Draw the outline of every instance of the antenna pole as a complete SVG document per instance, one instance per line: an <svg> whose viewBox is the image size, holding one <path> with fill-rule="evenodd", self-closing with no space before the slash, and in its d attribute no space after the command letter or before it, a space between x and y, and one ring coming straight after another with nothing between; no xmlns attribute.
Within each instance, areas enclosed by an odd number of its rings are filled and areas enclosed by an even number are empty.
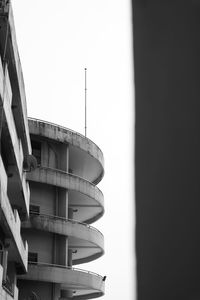
<svg viewBox="0 0 200 300"><path fill-rule="evenodd" d="M85 138L87 135L87 68L85 68Z"/></svg>

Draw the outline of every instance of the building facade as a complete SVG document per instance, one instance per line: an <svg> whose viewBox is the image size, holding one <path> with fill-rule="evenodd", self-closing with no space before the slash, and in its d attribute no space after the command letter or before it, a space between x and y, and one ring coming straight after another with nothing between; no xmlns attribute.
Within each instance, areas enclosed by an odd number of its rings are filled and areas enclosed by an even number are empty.
<svg viewBox="0 0 200 300"><path fill-rule="evenodd" d="M10 1L0 1L0 300L31 300L35 299L44 300L89 299L98 297L104 294L104 288L105 278L95 273L72 267L76 265L92 261L104 254L104 239L102 234L90 224L100 218L104 212L104 204L103 195L96 185L102 179L104 171L103 153L92 141L76 132L48 122L30 119L28 125L25 91L22 70L17 46L13 15Z"/></svg>
<svg viewBox="0 0 200 300"><path fill-rule="evenodd" d="M104 173L103 164L103 155L101 151L92 141L76 132L48 122L33 119L29 119L29 127L33 152L38 162L38 168L29 174L27 174L30 186L30 220L23 222L23 237L28 240L29 248L29 259L28 274L19 276L18 282L20 299L27 299L33 294L40 299L46 300L71 299L89 299L98 297L104 294L104 278L94 273L72 267L73 266L91 261L101 256L104 251L104 243L103 234L89 224L100 218L104 212L103 195L96 185L101 179Z"/></svg>
<svg viewBox="0 0 200 300"><path fill-rule="evenodd" d="M24 166L31 153L31 145L28 127L26 103L24 85L22 71L17 47L12 8L7 1L0 1L0 300L18 300L18 289L16 285L18 274L23 274L27 272L28 250L27 242L22 238L21 231L21 222L28 218L29 214L29 204L30 194L29 185L26 180L26 173L24 170Z"/></svg>

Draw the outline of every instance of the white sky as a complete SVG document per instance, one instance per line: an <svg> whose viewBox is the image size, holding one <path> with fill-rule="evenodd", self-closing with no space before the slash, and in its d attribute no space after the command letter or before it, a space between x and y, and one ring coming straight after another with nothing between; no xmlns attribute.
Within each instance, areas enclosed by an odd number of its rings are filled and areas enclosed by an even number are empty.
<svg viewBox="0 0 200 300"><path fill-rule="evenodd" d="M133 176L133 106L132 44L131 33L131 6L129 0L61 0L57 1L49 0L12 0L13 6L18 45L24 76L28 110L28 115L34 117L60 124L84 134L84 68L87 67L88 89L88 109L87 136L95 142L104 152L105 162L105 175L103 181L99 185L104 194L106 212L103 218L93 225L104 233L105 239L105 256L91 263L78 266L107 276L106 283L106 293L102 300L129 300L134 298L135 293L134 272L135 261L133 256L134 250L134 233Z"/></svg>

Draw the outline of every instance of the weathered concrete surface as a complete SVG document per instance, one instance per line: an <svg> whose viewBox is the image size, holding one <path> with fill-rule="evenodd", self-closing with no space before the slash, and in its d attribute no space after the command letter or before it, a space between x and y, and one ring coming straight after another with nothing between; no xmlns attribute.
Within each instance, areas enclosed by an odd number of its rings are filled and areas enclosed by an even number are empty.
<svg viewBox="0 0 200 300"><path fill-rule="evenodd" d="M0 175L1 179L0 186L0 213L1 211L0 219L1 227L3 224L4 228L4 231L5 237L9 238L12 240L10 241L12 248L8 248L10 258L14 258L17 262L21 264L22 268L26 273L27 269L28 253L28 248L27 241L24 245L21 235L21 223L17 209L13 211L7 193L7 177L1 157L0 158Z"/></svg>
<svg viewBox="0 0 200 300"><path fill-rule="evenodd" d="M5 76L4 74L1 62L1 59L0 61L0 103L3 107L4 117L5 119L3 124L3 128L6 133L6 138L2 139L5 144L5 148L6 146L12 154L15 162L15 166L11 166L9 171L11 171L12 175L16 173L15 182L17 179L18 185L18 190L22 190L23 196L20 191L19 200L20 198L20 204L24 212L28 215L29 205L29 188L26 182L25 175L23 171L23 162L24 156L22 144L21 139L18 138L15 121L13 116L13 112L11 107L12 103L12 93L7 65L5 68ZM3 81L5 86L3 87Z"/></svg>
<svg viewBox="0 0 200 300"><path fill-rule="evenodd" d="M69 238L69 248L73 247L79 251L73 254L73 264L84 263L91 261L103 255L104 253L104 238L102 234L97 230L93 227L89 226L86 224L81 224L73 220L69 220L53 216L41 215L30 215L30 220L22 223L22 228L32 228L65 236L73 237L72 241Z"/></svg>
<svg viewBox="0 0 200 300"><path fill-rule="evenodd" d="M95 299L95 294L99 296L103 296L104 292L105 285L102 277L98 275L91 273L87 273L87 271L82 271L71 269L64 268L51 265L37 264L39 265L31 265L31 263L28 267L28 274L26 275L19 276L19 279L23 279L44 282L49 282L61 284L61 289L71 289L79 291L79 295L83 294L86 289L91 297L92 293ZM73 299L77 299L74 296Z"/></svg>
<svg viewBox="0 0 200 300"><path fill-rule="evenodd" d="M48 122L35 119L29 119L29 126L30 134L38 136L45 137L54 141L63 143L68 144L83 151L92 158L98 162L98 166L99 172L97 178L95 178L94 182L97 183L101 180L104 174L104 160L102 151L100 150L98 146L89 139L82 135L74 131L55 124L48 123ZM90 163L91 165L92 163L92 159Z"/></svg>
<svg viewBox="0 0 200 300"><path fill-rule="evenodd" d="M103 209L104 203L104 198L102 193L98 187L80 177L54 169L39 167L41 168L38 168L32 172L27 174L27 178L29 181L33 181L43 183L60 187L70 190L73 190L81 193L89 197L94 200L94 204L98 203Z"/></svg>
<svg viewBox="0 0 200 300"><path fill-rule="evenodd" d="M8 46L9 50L8 52L10 56L9 62L9 72L11 79L11 83L12 91L13 95L12 104L14 108L15 121L17 124L18 134L22 141L24 152L26 154L31 154L31 147L29 131L28 127L26 99L24 82L21 64L19 56L17 43L16 38L15 28L13 14L12 7L9 2L8 22L10 38L8 40Z"/></svg>

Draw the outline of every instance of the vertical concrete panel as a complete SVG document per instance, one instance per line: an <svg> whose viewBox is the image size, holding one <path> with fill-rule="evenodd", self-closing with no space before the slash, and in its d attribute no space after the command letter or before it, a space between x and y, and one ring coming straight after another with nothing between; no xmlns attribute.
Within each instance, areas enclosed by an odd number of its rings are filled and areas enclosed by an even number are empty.
<svg viewBox="0 0 200 300"><path fill-rule="evenodd" d="M57 153L57 149L55 145L52 143L48 141L43 141L41 147L41 165L44 167L54 168L58 168L58 165L59 153Z"/></svg>
<svg viewBox="0 0 200 300"><path fill-rule="evenodd" d="M56 263L62 265L67 266L68 264L68 238L67 238L64 236L57 236L57 240L56 238L57 244L56 243L57 247L57 256Z"/></svg>
<svg viewBox="0 0 200 300"><path fill-rule="evenodd" d="M30 192L31 190L30 204L40 206L40 212L41 214L45 214L54 215L55 197L55 187L48 185L32 182L30 182Z"/></svg>
<svg viewBox="0 0 200 300"><path fill-rule="evenodd" d="M63 145L59 144L61 145L57 146L57 151L59 155L58 164L58 168L61 170L68 172L68 146L64 144Z"/></svg>
<svg viewBox="0 0 200 300"><path fill-rule="evenodd" d="M59 188L58 195L58 215L65 218L68 218L68 191L65 189Z"/></svg>
<svg viewBox="0 0 200 300"><path fill-rule="evenodd" d="M51 233L33 230L29 229L31 230L24 230L23 235L28 241L29 248L29 252L38 253L38 261L41 262L48 263L52 263L53 261L53 236Z"/></svg>
<svg viewBox="0 0 200 300"><path fill-rule="evenodd" d="M43 141L41 144L41 165L45 167L48 167L48 146L46 141Z"/></svg>
<svg viewBox="0 0 200 300"><path fill-rule="evenodd" d="M51 284L53 285L52 289L53 287L53 300L58 300L60 297L61 290L60 289L60 284Z"/></svg>
<svg viewBox="0 0 200 300"><path fill-rule="evenodd" d="M68 207L68 217L69 219L73 219L73 215L74 213L73 208Z"/></svg>

